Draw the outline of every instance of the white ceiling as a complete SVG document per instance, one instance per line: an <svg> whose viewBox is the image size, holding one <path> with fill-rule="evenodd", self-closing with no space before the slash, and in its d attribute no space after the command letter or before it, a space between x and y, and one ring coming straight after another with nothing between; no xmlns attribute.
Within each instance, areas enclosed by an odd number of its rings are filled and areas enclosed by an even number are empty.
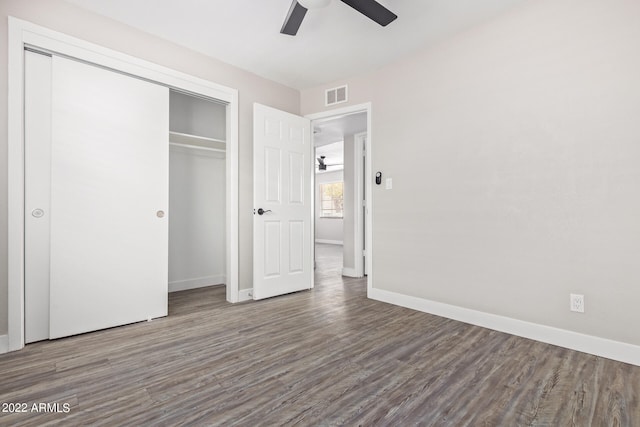
<svg viewBox="0 0 640 427"><path fill-rule="evenodd" d="M333 0L328 7L308 12L296 37L279 34L292 0L66 0L75 4L142 30L294 88L303 89L342 79L378 68L424 46L438 42L498 14L523 0L380 0L378 1L398 15L398 19L383 28L338 0Z"/></svg>
<svg viewBox="0 0 640 427"><path fill-rule="evenodd" d="M325 164L334 166L328 166L326 171L320 171L316 169L318 173L328 172L343 169L344 157L344 136L367 131L367 113L363 112L335 117L322 120L313 120L314 138L313 138L316 149L316 158L325 155Z"/></svg>
<svg viewBox="0 0 640 427"><path fill-rule="evenodd" d="M367 112L352 114L322 120L313 120L314 146L318 147L337 142L343 141L345 135L351 135L366 131L367 127Z"/></svg>

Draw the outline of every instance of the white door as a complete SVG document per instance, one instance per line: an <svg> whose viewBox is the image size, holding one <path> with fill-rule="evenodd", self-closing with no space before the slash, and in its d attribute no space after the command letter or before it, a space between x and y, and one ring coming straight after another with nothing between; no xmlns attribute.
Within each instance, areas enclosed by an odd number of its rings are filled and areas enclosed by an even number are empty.
<svg viewBox="0 0 640 427"><path fill-rule="evenodd" d="M50 244L50 338L56 338L167 315L168 201L168 143L169 97L168 88L79 62L54 56L52 60L52 114Z"/></svg>
<svg viewBox="0 0 640 427"><path fill-rule="evenodd" d="M312 288L313 284L312 202L312 174L311 165L312 153L310 123L308 119L258 104L254 104L254 219L253 242L254 270L253 299L261 299Z"/></svg>
<svg viewBox="0 0 640 427"><path fill-rule="evenodd" d="M51 57L25 50L25 117L24 137L25 143L25 217L25 286L25 342L29 343L49 338L49 307L50 213L51 135Z"/></svg>

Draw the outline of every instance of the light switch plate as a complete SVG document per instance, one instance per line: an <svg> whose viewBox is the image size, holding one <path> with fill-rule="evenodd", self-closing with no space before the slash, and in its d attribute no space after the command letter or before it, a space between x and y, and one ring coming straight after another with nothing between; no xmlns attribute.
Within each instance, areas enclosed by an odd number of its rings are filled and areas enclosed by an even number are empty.
<svg viewBox="0 0 640 427"><path fill-rule="evenodd" d="M392 189L393 184L392 183L392 178L386 178L385 183L385 189L390 190L388 189Z"/></svg>

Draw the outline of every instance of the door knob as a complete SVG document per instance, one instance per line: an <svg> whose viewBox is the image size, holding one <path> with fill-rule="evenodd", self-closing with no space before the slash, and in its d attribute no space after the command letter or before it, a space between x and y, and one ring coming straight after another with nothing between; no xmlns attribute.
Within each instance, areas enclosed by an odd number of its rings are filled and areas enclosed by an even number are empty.
<svg viewBox="0 0 640 427"><path fill-rule="evenodd" d="M271 210L265 210L261 208L260 207L257 211L258 214L261 215L262 215L267 212L271 212Z"/></svg>
<svg viewBox="0 0 640 427"><path fill-rule="evenodd" d="M41 209L37 208L32 211L32 216L36 218L40 218L44 216L44 211Z"/></svg>

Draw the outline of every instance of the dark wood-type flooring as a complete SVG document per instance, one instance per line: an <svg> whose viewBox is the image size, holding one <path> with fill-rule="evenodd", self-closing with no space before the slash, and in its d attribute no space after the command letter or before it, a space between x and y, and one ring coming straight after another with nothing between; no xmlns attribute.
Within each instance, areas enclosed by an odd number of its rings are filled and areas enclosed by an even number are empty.
<svg viewBox="0 0 640 427"><path fill-rule="evenodd" d="M224 286L171 293L169 317L28 346L21 351L0 355L0 403L41 403L69 403L69 413L0 413L0 425L128 426L223 425L258 426L295 425L328 425L545 426L640 426L640 368L367 299L364 281L341 277L336 248L319 244L319 256L316 289L261 301L233 305L226 303Z"/></svg>

